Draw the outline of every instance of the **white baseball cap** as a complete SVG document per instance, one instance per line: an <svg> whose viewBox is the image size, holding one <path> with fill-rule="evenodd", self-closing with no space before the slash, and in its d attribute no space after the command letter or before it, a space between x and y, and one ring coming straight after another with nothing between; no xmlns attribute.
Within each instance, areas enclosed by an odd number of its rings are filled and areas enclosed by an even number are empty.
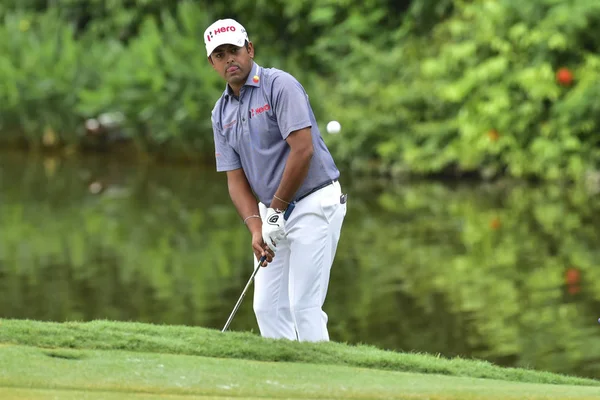
<svg viewBox="0 0 600 400"><path fill-rule="evenodd" d="M240 47L244 46L245 41L249 41L247 33L244 27L236 21L232 19L219 19L207 28L204 34L204 40L208 57L214 50L214 49L223 44L231 44Z"/></svg>

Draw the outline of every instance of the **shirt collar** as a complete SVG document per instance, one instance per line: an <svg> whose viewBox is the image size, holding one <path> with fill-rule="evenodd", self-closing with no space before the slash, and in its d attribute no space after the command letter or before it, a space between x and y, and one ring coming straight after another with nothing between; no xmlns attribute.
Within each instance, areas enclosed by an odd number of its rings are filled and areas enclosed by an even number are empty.
<svg viewBox="0 0 600 400"><path fill-rule="evenodd" d="M262 68L255 62L253 60L253 64L250 72L247 78L247 80L244 86L260 87L260 84ZM233 92L227 83L224 94L227 97L233 96Z"/></svg>

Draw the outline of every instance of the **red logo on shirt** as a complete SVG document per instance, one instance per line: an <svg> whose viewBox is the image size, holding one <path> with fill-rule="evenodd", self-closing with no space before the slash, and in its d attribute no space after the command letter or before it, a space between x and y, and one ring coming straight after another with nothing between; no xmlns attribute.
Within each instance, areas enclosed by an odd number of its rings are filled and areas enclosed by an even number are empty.
<svg viewBox="0 0 600 400"><path fill-rule="evenodd" d="M252 118L261 114L265 112L270 110L270 108L269 104L265 104L264 106L257 108L253 108L249 110L250 116L250 118Z"/></svg>

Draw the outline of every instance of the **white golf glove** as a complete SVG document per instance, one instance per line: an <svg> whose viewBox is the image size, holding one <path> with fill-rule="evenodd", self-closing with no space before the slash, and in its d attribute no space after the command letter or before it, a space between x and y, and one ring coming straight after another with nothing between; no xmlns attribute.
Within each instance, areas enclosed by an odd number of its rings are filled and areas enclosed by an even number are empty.
<svg viewBox="0 0 600 400"><path fill-rule="evenodd" d="M285 224L284 213L283 211L279 212L272 208L267 208L264 217L262 227L262 234L264 242L275 252L278 243L285 238Z"/></svg>

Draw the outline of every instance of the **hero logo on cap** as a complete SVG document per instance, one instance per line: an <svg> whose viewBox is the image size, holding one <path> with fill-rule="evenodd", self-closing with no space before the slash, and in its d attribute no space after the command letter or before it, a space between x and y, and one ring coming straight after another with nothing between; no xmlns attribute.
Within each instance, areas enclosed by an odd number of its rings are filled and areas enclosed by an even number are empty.
<svg viewBox="0 0 600 400"><path fill-rule="evenodd" d="M234 26L229 26L225 27L217 28L212 31L211 30L207 36L207 40L210 42L212 38L216 35L220 33L227 32L234 32L236 31L236 27Z"/></svg>

